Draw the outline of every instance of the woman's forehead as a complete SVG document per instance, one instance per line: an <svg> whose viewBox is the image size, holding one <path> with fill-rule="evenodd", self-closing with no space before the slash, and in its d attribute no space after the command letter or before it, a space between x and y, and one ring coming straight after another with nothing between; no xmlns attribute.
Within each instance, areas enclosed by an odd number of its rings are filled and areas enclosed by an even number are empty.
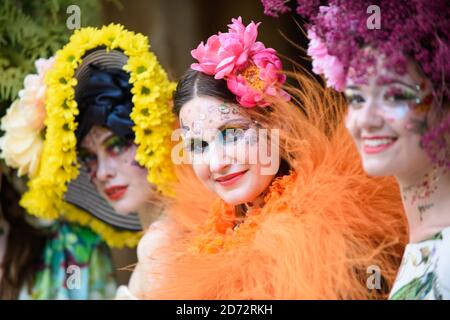
<svg viewBox="0 0 450 320"><path fill-rule="evenodd" d="M85 137L82 142L81 145L85 147L95 147L102 143L102 142L107 136L111 135L112 131L104 127L100 126L93 126L89 132Z"/></svg>
<svg viewBox="0 0 450 320"><path fill-rule="evenodd" d="M355 73L353 68L349 68L349 73L347 77L347 86L364 85L369 85L370 83L374 85L388 85L392 83L403 83L414 87L418 86L422 87L422 85L427 80L420 70L420 69L416 62L412 58L407 58L406 68L403 72L399 71L394 68L387 67L384 63L385 59L379 58L378 59L377 67L368 72L363 76L359 76Z"/></svg>
<svg viewBox="0 0 450 320"><path fill-rule="evenodd" d="M222 101L218 99L206 97L207 98L195 98L188 103L181 109L180 116L180 123L183 128L188 126L191 130L196 123L206 126L219 127L228 120L243 119L249 118L242 111L240 107L235 104Z"/></svg>

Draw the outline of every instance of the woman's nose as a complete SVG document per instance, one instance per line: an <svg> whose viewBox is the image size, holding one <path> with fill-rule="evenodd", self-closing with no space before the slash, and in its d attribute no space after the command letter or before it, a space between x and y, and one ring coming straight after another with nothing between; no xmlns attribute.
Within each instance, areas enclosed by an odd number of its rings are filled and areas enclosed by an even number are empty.
<svg viewBox="0 0 450 320"><path fill-rule="evenodd" d="M116 173L114 162L115 161L106 156L99 156L98 159L98 163L96 176L99 180L104 182L108 180L109 179L114 177Z"/></svg>
<svg viewBox="0 0 450 320"><path fill-rule="evenodd" d="M231 164L226 154L225 149L223 146L219 146L215 143L210 144L209 155L209 164L210 172L214 172L219 173L224 172Z"/></svg>
<svg viewBox="0 0 450 320"><path fill-rule="evenodd" d="M380 114L380 110L381 106L375 99L368 99L364 104L361 109L358 113L357 120L356 118L358 124L361 129L371 130L372 129L378 128L383 125L383 119Z"/></svg>

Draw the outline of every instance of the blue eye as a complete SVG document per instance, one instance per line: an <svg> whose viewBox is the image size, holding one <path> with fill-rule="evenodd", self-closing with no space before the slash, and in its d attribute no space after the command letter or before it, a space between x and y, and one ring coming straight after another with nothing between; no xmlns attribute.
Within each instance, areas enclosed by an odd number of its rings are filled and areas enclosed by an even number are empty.
<svg viewBox="0 0 450 320"><path fill-rule="evenodd" d="M243 138L245 134L245 130L241 128L229 128L225 129L220 132L220 136L224 144L233 143L237 142L238 141Z"/></svg>

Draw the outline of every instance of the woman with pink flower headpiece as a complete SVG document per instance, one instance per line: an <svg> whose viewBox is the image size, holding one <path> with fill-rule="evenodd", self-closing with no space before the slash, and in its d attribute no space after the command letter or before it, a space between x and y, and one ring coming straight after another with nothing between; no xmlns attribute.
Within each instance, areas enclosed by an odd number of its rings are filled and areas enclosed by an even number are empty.
<svg viewBox="0 0 450 320"><path fill-rule="evenodd" d="M398 234L399 230L406 234L400 198L392 178L370 178L363 171L350 137L342 124L344 109L343 101L312 79L297 74L298 88L286 87L281 62L275 51L257 40L258 23L245 26L240 18L232 20L228 32L214 35L191 52L196 61L179 82L174 98L174 111L178 116L181 129L174 134L183 140L172 149L172 158L178 165L179 186L175 199L168 208L168 215L187 231L181 235L168 230L168 236L177 240L169 247L160 249L165 253L164 274L159 283L142 294L145 298L176 299L364 299L385 297L400 262L403 240Z"/></svg>
<svg viewBox="0 0 450 320"><path fill-rule="evenodd" d="M327 6L319 7L317 1L298 1L297 12L310 20L308 27L309 46L308 53L313 58L313 71L324 75L328 85L344 93L348 103L346 124L360 154L365 171L372 176L395 176L400 187L409 228L409 243L404 252L402 264L390 295L390 299L450 299L450 197L450 86L450 6L447 0L353 1L328 1Z"/></svg>

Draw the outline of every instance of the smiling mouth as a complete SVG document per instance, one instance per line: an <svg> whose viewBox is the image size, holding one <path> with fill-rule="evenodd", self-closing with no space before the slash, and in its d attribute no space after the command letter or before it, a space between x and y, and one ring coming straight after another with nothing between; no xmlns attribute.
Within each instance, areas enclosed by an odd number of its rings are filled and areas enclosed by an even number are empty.
<svg viewBox="0 0 450 320"><path fill-rule="evenodd" d="M123 197L126 192L128 188L128 186L115 186L105 189L105 193L109 200L116 201Z"/></svg>
<svg viewBox="0 0 450 320"><path fill-rule="evenodd" d="M396 142L398 138L394 137L372 137L368 138L362 138L363 142L363 151L367 154L376 154L380 153L384 151L390 147Z"/></svg>
<svg viewBox="0 0 450 320"><path fill-rule="evenodd" d="M247 170L235 173L220 177L214 180L223 186L230 186L232 185L242 178L248 171L249 170Z"/></svg>

